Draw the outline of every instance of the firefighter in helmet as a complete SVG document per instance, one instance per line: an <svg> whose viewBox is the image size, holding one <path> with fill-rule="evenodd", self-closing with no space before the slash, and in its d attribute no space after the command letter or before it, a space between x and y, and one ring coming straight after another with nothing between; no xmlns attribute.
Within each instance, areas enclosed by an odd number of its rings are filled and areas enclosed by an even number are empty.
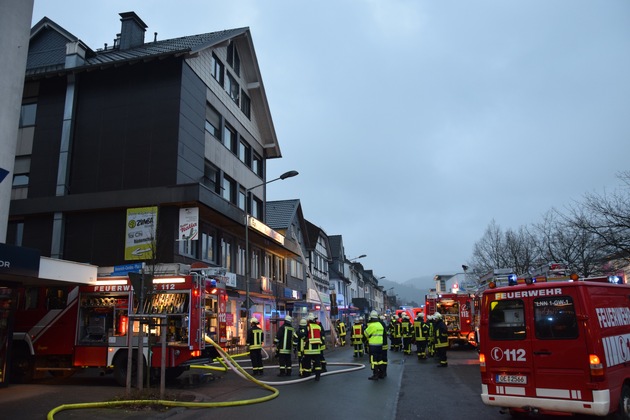
<svg viewBox="0 0 630 420"><path fill-rule="evenodd" d="M307 376L307 372L305 371L304 358L304 352L307 335L307 320L304 318L302 318L299 323L298 329L294 331L293 342L294 350L297 355L299 367L299 376L303 377Z"/></svg>
<svg viewBox="0 0 630 420"><path fill-rule="evenodd" d="M377 381L379 379L385 377L385 370L383 360L383 346L386 344L385 337L386 332L384 327L379 318L377 311L374 310L370 312L367 326L364 332L364 336L369 346L370 362L373 373L368 379Z"/></svg>
<svg viewBox="0 0 630 420"><path fill-rule="evenodd" d="M246 342L250 356L251 363L254 376L258 376L263 375L263 362L262 357L263 335L263 331L259 326L259 320L253 316L250 321L250 327L247 333L247 338Z"/></svg>
<svg viewBox="0 0 630 420"><path fill-rule="evenodd" d="M279 372L278 376L291 376L292 370L292 366L291 353L293 345L293 341L294 329L292 325L292 318L290 315L286 315L282 326L278 330L274 342L278 353L279 367L280 372Z"/></svg>
<svg viewBox="0 0 630 420"><path fill-rule="evenodd" d="M347 336L346 326L342 319L338 319L336 322L336 331L339 339L339 343L342 348L346 345L346 334Z"/></svg>
<svg viewBox="0 0 630 420"><path fill-rule="evenodd" d="M354 350L353 357L357 358L358 357L362 357L364 353L363 344L363 333L364 329L362 317L357 317L354 321L352 328L352 333L351 337Z"/></svg>
<svg viewBox="0 0 630 420"><path fill-rule="evenodd" d="M418 360L423 360L427 358L426 353L427 343L429 331L429 326L424 320L424 314L420 312L416 315L416 319L414 322L414 334L416 346Z"/></svg>
<svg viewBox="0 0 630 420"><path fill-rule="evenodd" d="M407 312L403 312L402 316L401 327L402 348L404 355L411 355L411 350L413 338L413 325Z"/></svg>
<svg viewBox="0 0 630 420"><path fill-rule="evenodd" d="M317 322L315 317L311 312L307 318L307 333L304 350L304 356L305 376L309 376L312 371L315 375L315 380L319 381L322 370L321 359L323 330Z"/></svg>
<svg viewBox="0 0 630 420"><path fill-rule="evenodd" d="M427 356L432 358L435 354L435 315L428 315L427 318L428 329L427 348Z"/></svg>
<svg viewBox="0 0 630 420"><path fill-rule="evenodd" d="M435 347L437 356L439 360L437 367L448 367L447 359L448 337L448 330L446 325L441 314L436 312L435 317Z"/></svg>

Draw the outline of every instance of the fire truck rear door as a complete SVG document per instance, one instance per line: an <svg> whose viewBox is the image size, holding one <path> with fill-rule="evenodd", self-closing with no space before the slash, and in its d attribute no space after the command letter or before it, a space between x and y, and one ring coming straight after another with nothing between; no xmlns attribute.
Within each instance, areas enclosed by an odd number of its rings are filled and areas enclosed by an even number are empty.
<svg viewBox="0 0 630 420"><path fill-rule="evenodd" d="M541 398L592 400L592 394L584 387L590 376L588 350L583 323L578 322L576 314L580 301L576 295L578 288L570 287L559 288L555 286L546 290L542 288L539 297L530 297L533 314L532 354L536 376L536 395Z"/></svg>

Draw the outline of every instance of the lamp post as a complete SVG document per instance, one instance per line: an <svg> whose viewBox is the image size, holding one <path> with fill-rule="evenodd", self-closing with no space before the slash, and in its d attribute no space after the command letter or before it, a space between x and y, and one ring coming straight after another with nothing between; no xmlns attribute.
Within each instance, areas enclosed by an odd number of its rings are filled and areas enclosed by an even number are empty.
<svg viewBox="0 0 630 420"><path fill-rule="evenodd" d="M352 258L347 261L352 262L358 259L363 258L368 256L366 254L362 254L362 255Z"/></svg>
<svg viewBox="0 0 630 420"><path fill-rule="evenodd" d="M250 202L250 192L254 189L278 180L282 180L296 176L299 174L295 169L282 174L277 178L267 181L246 189L245 196L246 196L244 214L245 218L244 222L245 226L245 279L246 291L245 304L247 311L247 318L250 319L250 285L249 287L250 280L251 264L249 252L249 233L250 216L248 210L248 206Z"/></svg>

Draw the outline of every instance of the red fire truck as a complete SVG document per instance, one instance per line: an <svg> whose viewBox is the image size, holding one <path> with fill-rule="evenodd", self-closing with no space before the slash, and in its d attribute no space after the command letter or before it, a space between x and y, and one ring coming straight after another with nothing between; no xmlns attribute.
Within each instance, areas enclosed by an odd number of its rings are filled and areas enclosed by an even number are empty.
<svg viewBox="0 0 630 420"><path fill-rule="evenodd" d="M574 275L563 281L553 281L554 277L524 277L524 283L487 289L482 296L481 327L482 338L479 357L482 385L481 399L485 404L503 408L515 417L520 417L528 413L565 415L578 414L604 416L617 412L617 418L630 418L630 318L630 285L626 284L625 277L620 275L580 279Z"/></svg>
<svg viewBox="0 0 630 420"><path fill-rule="evenodd" d="M474 345L475 341L475 335L472 323L473 297L467 293L441 293L433 292L425 296L425 317L439 312L443 317L448 329L449 339L449 349L455 345L462 345L469 344Z"/></svg>
<svg viewBox="0 0 630 420"><path fill-rule="evenodd" d="M195 272L186 275L156 276L149 283L144 301L135 293L129 277L103 277L88 285L49 286L27 287L19 290L12 345L11 381L26 382L47 372L55 376L68 375L83 367L99 367L106 373L113 373L118 384L126 385L128 350L132 348L132 372L137 366L138 345L141 336L144 364L155 374L162 364L162 336L166 338L165 365L167 377L173 378L179 376L195 358L200 358L206 347L204 340L212 313L216 322L217 295L212 280Z"/></svg>

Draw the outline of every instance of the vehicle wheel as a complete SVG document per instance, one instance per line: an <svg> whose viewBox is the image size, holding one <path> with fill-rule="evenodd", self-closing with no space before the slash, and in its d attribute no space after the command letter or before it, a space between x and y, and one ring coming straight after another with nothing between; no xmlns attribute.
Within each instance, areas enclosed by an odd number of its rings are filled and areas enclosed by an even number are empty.
<svg viewBox="0 0 630 420"><path fill-rule="evenodd" d="M626 383L622 388L620 398L617 409L616 413L614 415L614 419L625 420L630 420L630 387Z"/></svg>
<svg viewBox="0 0 630 420"><path fill-rule="evenodd" d="M113 372L116 383L120 386L126 386L127 380L127 365L128 359L126 351L119 353L116 357L114 361L114 367ZM132 358L131 385L135 387L137 384L137 355L134 351ZM146 362L144 366L144 370L146 373Z"/></svg>
<svg viewBox="0 0 630 420"><path fill-rule="evenodd" d="M518 419L524 419L529 417L529 413L527 412L513 409L509 409L509 413L511 417L511 418Z"/></svg>
<svg viewBox="0 0 630 420"><path fill-rule="evenodd" d="M31 383L34 377L34 361L32 356L24 349L18 349L12 353L11 376L10 381L14 383Z"/></svg>

